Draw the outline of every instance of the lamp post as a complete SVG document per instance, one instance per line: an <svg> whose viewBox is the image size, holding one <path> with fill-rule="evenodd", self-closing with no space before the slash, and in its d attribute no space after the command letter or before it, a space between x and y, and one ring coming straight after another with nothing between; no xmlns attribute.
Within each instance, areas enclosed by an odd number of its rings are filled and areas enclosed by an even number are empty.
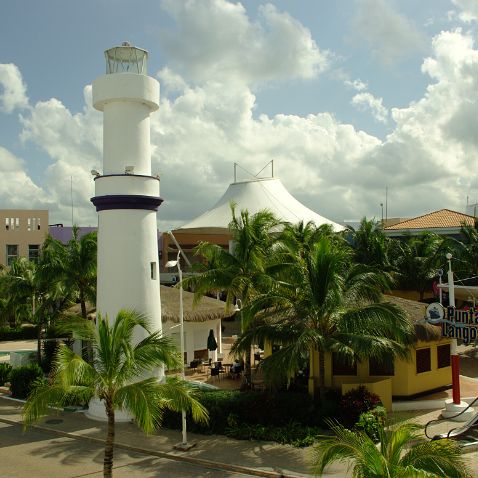
<svg viewBox="0 0 478 478"><path fill-rule="evenodd" d="M184 351L185 347L184 342L184 322L183 299L182 271L180 263L180 258L181 252L178 250L177 259L175 260L168 261L165 266L167 268L177 267L178 271L180 288L179 289L179 301L180 335L181 364L181 375L183 380L185 380ZM187 439L187 431L186 412L184 408L181 413L182 415L182 442L174 446L175 449L186 451L193 447L196 444L188 444Z"/></svg>
<svg viewBox="0 0 478 478"><path fill-rule="evenodd" d="M451 348L452 381L453 399L453 404L459 405L461 401L460 394L460 384L459 379L460 365L459 360L460 358L457 351L457 339L452 339ZM448 262L448 268L447 277L448 281L449 301L449 307L455 309L454 281L451 261L452 257L452 253L447 253L446 258Z"/></svg>

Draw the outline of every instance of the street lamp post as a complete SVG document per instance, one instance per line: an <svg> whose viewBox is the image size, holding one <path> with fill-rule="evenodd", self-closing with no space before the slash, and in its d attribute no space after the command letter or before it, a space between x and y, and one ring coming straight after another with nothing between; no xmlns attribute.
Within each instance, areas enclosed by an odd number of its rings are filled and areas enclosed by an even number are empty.
<svg viewBox="0 0 478 478"><path fill-rule="evenodd" d="M459 405L461 401L460 392L459 371L460 373L460 358L458 354L457 347L457 339L452 339L451 348L452 381L453 399L453 404ZM447 253L446 258L448 262L448 269L447 273L449 297L449 306L455 308L454 280L451 261L452 257L452 253Z"/></svg>
<svg viewBox="0 0 478 478"><path fill-rule="evenodd" d="M179 307L180 329L180 339L181 361L181 375L183 380L185 380L185 375L184 354L185 350L184 337L184 321L183 298L182 269L181 270L180 258L181 252L178 250L177 258L176 260L168 261L165 266L167 268L177 267L179 278ZM182 442L174 446L175 449L186 451L193 447L196 443L187 443L187 431L186 412L184 408L181 413L182 415Z"/></svg>

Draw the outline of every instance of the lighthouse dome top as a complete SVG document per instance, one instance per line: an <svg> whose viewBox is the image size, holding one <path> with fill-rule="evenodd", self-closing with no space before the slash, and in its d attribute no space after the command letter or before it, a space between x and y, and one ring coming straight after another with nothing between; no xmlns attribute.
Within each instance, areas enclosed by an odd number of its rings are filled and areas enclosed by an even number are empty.
<svg viewBox="0 0 478 478"><path fill-rule="evenodd" d="M146 50L132 46L129 42L123 42L121 46L113 47L105 51L106 65L106 74L129 73L133 73L147 75L147 63L148 53Z"/></svg>

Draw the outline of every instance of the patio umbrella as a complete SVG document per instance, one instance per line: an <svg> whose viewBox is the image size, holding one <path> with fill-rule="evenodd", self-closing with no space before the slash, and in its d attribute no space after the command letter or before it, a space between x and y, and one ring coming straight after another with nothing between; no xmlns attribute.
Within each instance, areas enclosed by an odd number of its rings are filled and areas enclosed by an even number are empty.
<svg viewBox="0 0 478 478"><path fill-rule="evenodd" d="M215 338L213 329L210 329L209 335L207 341L207 349L210 351L215 351L217 348L217 342Z"/></svg>

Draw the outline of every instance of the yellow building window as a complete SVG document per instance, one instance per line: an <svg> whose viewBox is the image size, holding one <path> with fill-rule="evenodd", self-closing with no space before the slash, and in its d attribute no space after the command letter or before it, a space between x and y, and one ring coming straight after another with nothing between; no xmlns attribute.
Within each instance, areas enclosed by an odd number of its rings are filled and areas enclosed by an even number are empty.
<svg viewBox="0 0 478 478"><path fill-rule="evenodd" d="M416 374L427 372L431 370L431 352L429 348L416 349Z"/></svg>
<svg viewBox="0 0 478 478"><path fill-rule="evenodd" d="M443 344L445 345L441 345L437 346L437 355L438 369L447 367L451 365L451 360L450 356L451 352L450 348L450 344Z"/></svg>
<svg viewBox="0 0 478 478"><path fill-rule="evenodd" d="M379 361L378 359L374 358L369 358L369 376L394 376L394 359L390 356L386 356L383 360Z"/></svg>
<svg viewBox="0 0 478 478"><path fill-rule="evenodd" d="M357 363L351 363L348 361L344 360L344 358L334 352L332 355L332 371L333 375L338 375L336 376L344 375L348 375L357 376Z"/></svg>

